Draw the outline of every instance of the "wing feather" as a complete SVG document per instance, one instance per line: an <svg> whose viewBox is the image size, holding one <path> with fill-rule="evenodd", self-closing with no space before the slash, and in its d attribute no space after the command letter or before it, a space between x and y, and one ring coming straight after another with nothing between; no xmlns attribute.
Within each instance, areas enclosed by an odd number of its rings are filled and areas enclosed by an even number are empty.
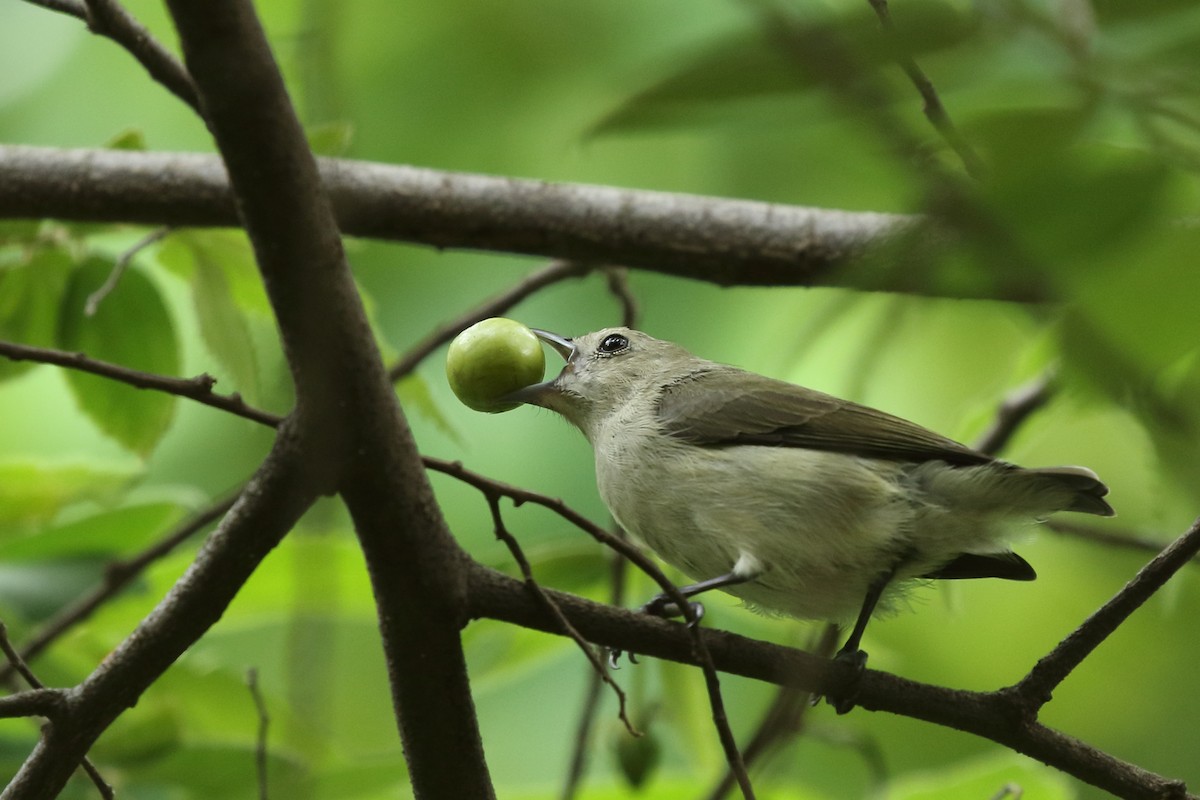
<svg viewBox="0 0 1200 800"><path fill-rule="evenodd" d="M688 375L664 387L657 412L665 433L699 446L756 445L809 448L901 461L942 460L955 465L987 464L994 459L906 420L819 392L724 365L715 365Z"/></svg>

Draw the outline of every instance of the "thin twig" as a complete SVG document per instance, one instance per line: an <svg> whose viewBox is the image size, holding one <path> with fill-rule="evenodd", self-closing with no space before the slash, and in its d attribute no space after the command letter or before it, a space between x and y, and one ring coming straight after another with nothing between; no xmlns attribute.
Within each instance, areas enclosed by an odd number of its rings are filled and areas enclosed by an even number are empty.
<svg viewBox="0 0 1200 800"><path fill-rule="evenodd" d="M67 702L64 691L44 688L21 691L0 698L0 718L12 718L38 716L53 720L62 716L66 712Z"/></svg>
<svg viewBox="0 0 1200 800"><path fill-rule="evenodd" d="M1188 530L1139 571L1135 577L1102 607L1095 612L1048 654L1041 659L1033 668L1013 689L1026 702L1028 709L1034 713L1049 700L1054 689L1121 624L1200 551L1200 518Z"/></svg>
<svg viewBox="0 0 1200 800"><path fill-rule="evenodd" d="M566 779L560 796L562 800L573 800L581 786L586 766L592 732L599 707L600 690L603 685L600 674L591 669L583 705L576 730L575 742ZM613 552L610 556L610 605L619 607L624 605L626 582L629 561L618 553ZM619 538L624 538L624 531L617 527L613 533Z"/></svg>
<svg viewBox="0 0 1200 800"><path fill-rule="evenodd" d="M603 660L573 626L559 608L542 589L533 576L532 568L518 542L504 524L499 502L501 495L493 492L484 492L491 513L496 537L505 544L518 564L526 585L533 594L558 621L566 635L574 641L585 654L595 673L612 689L618 700L619 707L618 716L630 734L636 736L642 735L633 725L627 715L626 706L626 694L612 678Z"/></svg>
<svg viewBox="0 0 1200 800"><path fill-rule="evenodd" d="M627 267L606 267L604 272L609 290L622 306L622 326L636 330L639 317L639 305L629 283L629 271Z"/></svg>
<svg viewBox="0 0 1200 800"><path fill-rule="evenodd" d="M155 390L187 398L272 427L278 426L282 417L251 407L236 393L226 396L213 392L216 379L206 374L189 379L166 377L91 358L83 354L4 341L0 341L0 355L14 361L30 361L57 365L109 378L137 388Z"/></svg>
<svg viewBox="0 0 1200 800"><path fill-rule="evenodd" d="M896 61L919 93L923 101L923 113L936 130L959 157L968 175L977 180L982 180L987 174L986 165L966 140L950 118L932 82L913 58L908 55L897 55ZM895 25L890 13L887 0L868 0L879 19L886 36L894 38Z"/></svg>
<svg viewBox="0 0 1200 800"><path fill-rule="evenodd" d="M148 30L121 6L112 0L88 0L81 2L74 0L26 0L32 4L72 16L85 22L92 33L108 38L119 44L137 60L155 81L161 84L202 116L195 88L184 65L150 34Z"/></svg>
<svg viewBox="0 0 1200 800"><path fill-rule="evenodd" d="M3 652L15 671L35 690L48 690L31 670L13 646L7 634L7 626L0 621L0 648ZM101 797L107 800L112 800L114 793L113 789L101 775L89 758L85 756L80 762L80 766L92 781Z"/></svg>
<svg viewBox="0 0 1200 800"><path fill-rule="evenodd" d="M813 694L793 686L779 686L774 698L742 752L747 767L781 744L786 737L796 736L803 730L806 716L812 705L809 700ZM837 624L825 624L806 650L822 658L831 658L837 645L839 634ZM727 770L707 796L708 800L722 800L733 787L735 780L733 773Z"/></svg>
<svg viewBox="0 0 1200 800"><path fill-rule="evenodd" d="M117 259L104 284L87 297L83 311L87 317L95 316L100 304L115 288L134 257L144 249L161 240L175 229L165 225L148 234L120 255Z"/></svg>
<svg viewBox="0 0 1200 800"><path fill-rule="evenodd" d="M994 456L1006 447L1018 428L1035 412L1045 406L1053 394L1056 371L1052 369L1044 373L1008 395L998 409L992 424L979 438L974 445L975 449L983 453Z"/></svg>
<svg viewBox="0 0 1200 800"><path fill-rule="evenodd" d="M256 767L259 795L259 800L268 800L268 736L270 719L266 703L259 686L257 669L252 667L247 670L246 677L246 682L254 703L258 720L256 739Z"/></svg>
<svg viewBox="0 0 1200 800"><path fill-rule="evenodd" d="M1143 536L1133 531L1112 528L1107 526L1103 528L1073 521L1054 519L1044 524L1046 528L1059 534L1076 538L1095 543L1138 552L1156 554L1161 552L1165 546L1163 542ZM1189 563L1200 567L1200 558L1194 558Z"/></svg>
<svg viewBox="0 0 1200 800"><path fill-rule="evenodd" d="M389 379L394 382L412 372L421 361L464 329L486 318L501 315L521 301L543 288L565 279L584 276L592 267L573 261L556 260L530 274L518 284L461 315L457 318L440 326L411 348L387 371Z"/></svg>

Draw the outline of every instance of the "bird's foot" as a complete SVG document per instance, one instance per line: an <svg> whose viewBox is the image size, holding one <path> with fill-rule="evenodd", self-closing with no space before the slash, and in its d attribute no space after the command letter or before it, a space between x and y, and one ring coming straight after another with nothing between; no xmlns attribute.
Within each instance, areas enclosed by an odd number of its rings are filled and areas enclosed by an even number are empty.
<svg viewBox="0 0 1200 800"><path fill-rule="evenodd" d="M666 594L659 594L641 607L640 612L666 619L689 616L680 607L677 602ZM703 604L696 601L690 601L686 604L691 610L691 618L687 624L694 627L703 618L705 611Z"/></svg>
<svg viewBox="0 0 1200 800"><path fill-rule="evenodd" d="M844 648L835 655L833 660L838 663L847 664L853 669L853 677L844 690L839 692L837 696L826 694L825 699L835 710L840 715L846 714L854 708L860 689L862 677L865 672L868 654L860 649L850 649ZM814 697L814 702L820 699L819 695Z"/></svg>
<svg viewBox="0 0 1200 800"><path fill-rule="evenodd" d="M673 599L663 593L654 597L639 609L643 613L665 619L687 616ZM637 664L636 654L615 648L608 650L608 665L610 669L619 669L622 656L627 656L630 664ZM703 604L690 600L687 604L691 612L688 626L693 627L698 624L703 617L705 612Z"/></svg>

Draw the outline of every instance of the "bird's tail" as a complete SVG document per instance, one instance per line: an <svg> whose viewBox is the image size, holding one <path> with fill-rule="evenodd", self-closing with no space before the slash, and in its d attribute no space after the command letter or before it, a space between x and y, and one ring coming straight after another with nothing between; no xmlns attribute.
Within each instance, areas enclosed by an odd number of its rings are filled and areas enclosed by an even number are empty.
<svg viewBox="0 0 1200 800"><path fill-rule="evenodd" d="M1036 478L1047 487L1052 486L1070 493L1070 503L1059 509L1102 516L1115 516L1115 511L1104 498L1109 492L1108 488L1092 470L1078 466L1057 467L1022 470L1028 475Z"/></svg>

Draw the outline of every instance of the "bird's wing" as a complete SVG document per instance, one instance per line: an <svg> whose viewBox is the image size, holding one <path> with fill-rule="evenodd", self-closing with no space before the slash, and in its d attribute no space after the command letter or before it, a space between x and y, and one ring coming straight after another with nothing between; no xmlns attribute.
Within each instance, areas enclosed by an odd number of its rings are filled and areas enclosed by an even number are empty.
<svg viewBox="0 0 1200 800"><path fill-rule="evenodd" d="M657 414L666 434L700 446L720 446L741 444L809 448L900 461L942 460L955 465L987 464L994 459L906 420L835 397L731 367L716 365L690 374L663 387Z"/></svg>

